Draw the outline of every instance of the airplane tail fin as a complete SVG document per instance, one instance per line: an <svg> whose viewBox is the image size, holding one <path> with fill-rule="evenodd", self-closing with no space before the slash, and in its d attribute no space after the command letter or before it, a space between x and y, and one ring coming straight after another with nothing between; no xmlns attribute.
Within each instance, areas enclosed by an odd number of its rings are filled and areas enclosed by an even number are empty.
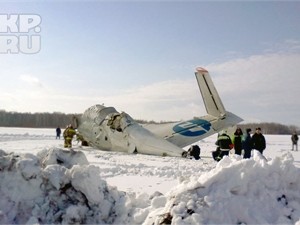
<svg viewBox="0 0 300 225"><path fill-rule="evenodd" d="M223 117L226 115L226 111L217 91L207 70L204 69L200 67L198 67L195 73L199 88L208 114L217 117Z"/></svg>

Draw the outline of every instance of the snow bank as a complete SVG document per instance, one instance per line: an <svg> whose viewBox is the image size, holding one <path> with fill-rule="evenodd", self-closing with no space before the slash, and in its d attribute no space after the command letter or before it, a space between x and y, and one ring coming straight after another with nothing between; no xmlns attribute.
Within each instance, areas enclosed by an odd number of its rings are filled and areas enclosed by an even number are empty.
<svg viewBox="0 0 300 225"><path fill-rule="evenodd" d="M197 177L193 177L189 180L184 181L170 192L167 198L166 205L160 209L149 214L144 224L215 224L296 224L300 224L300 169L293 166L293 156L289 153L280 158L278 157L268 161L256 151L253 159L244 160L238 156L230 157L226 157L217 164L216 168Z"/></svg>
<svg viewBox="0 0 300 225"><path fill-rule="evenodd" d="M300 225L300 169L294 166L294 159L290 153L268 160L256 152L252 159L243 159L239 156L224 157L213 169L206 171L199 169L204 163L195 164L193 175L188 177L180 176L181 183L164 195L157 191L150 196L145 193L138 194L131 192L127 193L119 191L115 188L107 185L106 181L100 177L101 170L99 166L89 164L85 154L80 151L69 151L56 148L52 148L41 151L37 155L27 154L6 153L0 149L0 224L142 224L146 225L159 224L293 224Z"/></svg>
<svg viewBox="0 0 300 225"><path fill-rule="evenodd" d="M0 224L68 224L81 223L98 224L127 223L129 212L126 206L127 197L124 192L120 192L113 188L109 188L104 180L99 177L100 170L97 166L89 165L84 153L72 151L67 151L60 149L51 149L41 152L36 156L29 154L24 154L20 155L12 153L8 154L1 150L0 151Z"/></svg>

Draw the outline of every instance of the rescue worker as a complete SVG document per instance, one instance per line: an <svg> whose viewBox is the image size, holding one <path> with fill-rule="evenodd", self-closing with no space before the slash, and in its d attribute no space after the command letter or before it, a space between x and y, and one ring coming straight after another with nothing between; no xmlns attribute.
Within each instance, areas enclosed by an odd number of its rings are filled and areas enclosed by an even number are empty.
<svg viewBox="0 0 300 225"><path fill-rule="evenodd" d="M76 133L76 131L74 130L72 125L70 125L64 130L63 134L64 138L64 147L67 148L71 148L72 146L72 140L74 136Z"/></svg>
<svg viewBox="0 0 300 225"><path fill-rule="evenodd" d="M254 135L253 133L252 139L253 149L254 149L258 150L262 155L266 147L266 143L264 135L261 133L261 129L259 126L257 129L256 127L256 131Z"/></svg>
<svg viewBox="0 0 300 225"><path fill-rule="evenodd" d="M243 137L243 133L241 129L242 128L237 128L234 134L233 138L233 142L235 153L235 154L240 155L242 154L242 145Z"/></svg>
<svg viewBox="0 0 300 225"><path fill-rule="evenodd" d="M229 155L229 151L233 148L233 145L230 137L227 135L226 131L222 131L218 137L218 138L215 144L218 146L219 150L219 154L216 158L217 161L221 160L223 157L223 156L227 155L227 156Z"/></svg>
<svg viewBox="0 0 300 225"><path fill-rule="evenodd" d="M296 147L296 151L298 151L298 143L297 145L298 141L298 136L296 132L294 132L291 138L292 142L292 151L294 151L294 144Z"/></svg>
<svg viewBox="0 0 300 225"><path fill-rule="evenodd" d="M247 127L246 132L243 143L242 142L244 151L244 157L242 158L250 158L251 156L252 146L251 133L250 135L251 130L252 129L248 128Z"/></svg>

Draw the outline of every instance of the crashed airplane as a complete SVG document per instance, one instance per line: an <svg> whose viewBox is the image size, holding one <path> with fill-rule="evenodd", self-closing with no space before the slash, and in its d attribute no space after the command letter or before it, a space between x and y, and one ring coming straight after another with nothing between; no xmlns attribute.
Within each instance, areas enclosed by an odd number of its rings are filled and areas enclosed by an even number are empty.
<svg viewBox="0 0 300 225"><path fill-rule="evenodd" d="M241 118L230 112L226 111L208 72L208 71L202 68L197 68L195 73L199 88L203 98L207 113L207 115L189 120L185 121L162 124L151 124L141 125L124 112L119 113L114 107L106 107L102 105L95 105L87 109L81 117L76 117L74 122L80 135L88 142L88 145L102 150L144 154L164 156L181 156L186 157L187 153L183 148L224 129L228 127L233 126L242 121Z"/></svg>

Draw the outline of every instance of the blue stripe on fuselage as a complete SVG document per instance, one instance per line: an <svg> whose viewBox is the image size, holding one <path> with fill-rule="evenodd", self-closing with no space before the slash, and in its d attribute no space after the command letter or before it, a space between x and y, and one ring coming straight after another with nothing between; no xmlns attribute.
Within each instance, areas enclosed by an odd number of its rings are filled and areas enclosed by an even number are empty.
<svg viewBox="0 0 300 225"><path fill-rule="evenodd" d="M178 133L185 136L198 136L202 135L206 133L210 130L211 126L211 123L205 120L201 119L194 119L192 120L186 121L178 124L173 127L174 132Z"/></svg>

